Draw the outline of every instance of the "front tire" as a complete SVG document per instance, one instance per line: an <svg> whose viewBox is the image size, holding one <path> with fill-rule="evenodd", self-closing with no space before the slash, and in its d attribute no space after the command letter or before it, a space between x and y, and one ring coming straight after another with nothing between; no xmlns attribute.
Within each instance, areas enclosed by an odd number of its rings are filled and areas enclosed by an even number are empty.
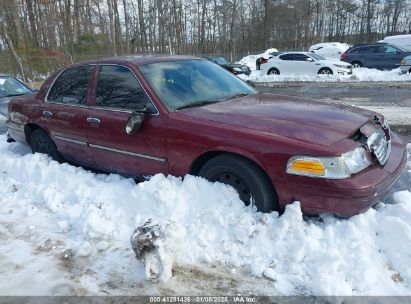
<svg viewBox="0 0 411 304"><path fill-rule="evenodd" d="M35 129L31 135L30 142L31 147L33 153L40 153L49 155L51 158L59 162L63 162L64 159L58 151L56 146L49 136L48 137L47 133L40 129Z"/></svg>
<svg viewBox="0 0 411 304"><path fill-rule="evenodd" d="M198 175L212 182L220 182L232 186L238 193L242 201L243 201L247 207L250 203L256 206L258 211L263 212L279 211L278 197L276 192L269 177L264 173L262 169L252 162L240 156L227 154L221 154L208 161L201 169Z"/></svg>
<svg viewBox="0 0 411 304"><path fill-rule="evenodd" d="M325 75L333 75L333 71L329 68L321 68L318 73L318 74Z"/></svg>

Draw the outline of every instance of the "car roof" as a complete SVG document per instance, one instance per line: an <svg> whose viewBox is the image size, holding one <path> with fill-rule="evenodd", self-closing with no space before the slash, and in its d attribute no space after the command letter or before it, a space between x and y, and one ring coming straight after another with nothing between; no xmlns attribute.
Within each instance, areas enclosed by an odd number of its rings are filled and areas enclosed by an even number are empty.
<svg viewBox="0 0 411 304"><path fill-rule="evenodd" d="M119 64L127 62L131 63L135 65L141 65L145 64L163 62L180 60L201 59L197 57L192 56L176 55L152 54L139 54L135 55L124 56L114 57L102 58L91 60L85 61L74 64L75 65L91 64L108 63L115 64Z"/></svg>
<svg viewBox="0 0 411 304"><path fill-rule="evenodd" d="M386 45L389 43L383 42L378 42L374 43L365 43L352 45L351 48L365 46L369 46L382 45Z"/></svg>

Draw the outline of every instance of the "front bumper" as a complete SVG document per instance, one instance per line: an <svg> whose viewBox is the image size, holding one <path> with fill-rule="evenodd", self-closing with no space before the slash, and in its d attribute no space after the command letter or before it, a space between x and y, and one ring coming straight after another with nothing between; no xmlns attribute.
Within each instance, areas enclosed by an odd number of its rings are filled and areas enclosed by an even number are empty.
<svg viewBox="0 0 411 304"><path fill-rule="evenodd" d="M336 71L338 75L351 75L352 73L352 69L338 69L337 67Z"/></svg>
<svg viewBox="0 0 411 304"><path fill-rule="evenodd" d="M405 165L407 158L407 154L405 146L401 139L392 132L392 147L390 156L385 166L374 165L348 179L340 180L322 180L308 177L288 175L285 180L274 182L276 189L280 190L278 194L281 206L284 208L286 204L295 201L300 201L302 211L306 214L318 214L327 212L346 218L365 211L377 203L387 195L392 186L397 180L401 174Z"/></svg>

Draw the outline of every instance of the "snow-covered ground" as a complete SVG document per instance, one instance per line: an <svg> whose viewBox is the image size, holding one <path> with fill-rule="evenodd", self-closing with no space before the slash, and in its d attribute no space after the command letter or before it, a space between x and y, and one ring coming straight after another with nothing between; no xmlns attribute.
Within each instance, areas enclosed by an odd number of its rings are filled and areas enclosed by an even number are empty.
<svg viewBox="0 0 411 304"><path fill-rule="evenodd" d="M289 206L280 218L277 213L261 214L243 206L234 190L222 184L208 182L196 177L188 176L184 179L156 175L146 182L137 184L132 180L115 175L96 174L68 164L59 164L44 155L30 153L28 148L17 143L7 144L4 135L0 135L0 277L0 295L137 294L200 294L229 293L281 295L300 294L331 295L411 295L411 160L399 182L409 190L396 191L373 209L347 220L326 216L304 220L297 202ZM165 282L155 283L146 280L143 262L136 260L130 245L130 236L135 228L149 221L165 228L165 237L159 240L160 260L174 264L174 277Z"/></svg>

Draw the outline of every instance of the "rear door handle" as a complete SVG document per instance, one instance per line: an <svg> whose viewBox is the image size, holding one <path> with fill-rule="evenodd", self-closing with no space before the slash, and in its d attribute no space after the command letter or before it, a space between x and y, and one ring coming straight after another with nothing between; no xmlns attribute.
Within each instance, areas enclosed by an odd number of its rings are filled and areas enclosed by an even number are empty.
<svg viewBox="0 0 411 304"><path fill-rule="evenodd" d="M48 118L52 118L53 115L52 112L48 111L43 111L42 113L43 117Z"/></svg>
<svg viewBox="0 0 411 304"><path fill-rule="evenodd" d="M87 117L87 122L94 125L99 125L101 121L100 120L99 118L93 117Z"/></svg>

